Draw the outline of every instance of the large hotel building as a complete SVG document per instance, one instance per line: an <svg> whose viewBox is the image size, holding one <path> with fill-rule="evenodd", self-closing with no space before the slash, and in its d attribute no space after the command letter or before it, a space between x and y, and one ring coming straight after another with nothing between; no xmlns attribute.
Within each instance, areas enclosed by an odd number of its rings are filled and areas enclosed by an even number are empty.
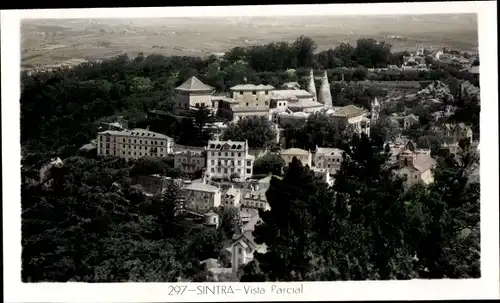
<svg viewBox="0 0 500 303"><path fill-rule="evenodd" d="M237 174L240 179L247 179L251 177L253 173L254 156L248 154L248 146L247 142L241 141L221 141L215 140L213 141L209 141L206 149L207 153L207 168L205 174L209 178L213 177L220 178L229 178L232 174Z"/></svg>
<svg viewBox="0 0 500 303"><path fill-rule="evenodd" d="M131 129L133 130L117 131L110 130L98 133L97 142L97 154L105 156L107 155L116 156L124 158L132 158L136 159L145 156L151 156L164 157L173 152L173 139L165 135L153 132L143 129Z"/></svg>

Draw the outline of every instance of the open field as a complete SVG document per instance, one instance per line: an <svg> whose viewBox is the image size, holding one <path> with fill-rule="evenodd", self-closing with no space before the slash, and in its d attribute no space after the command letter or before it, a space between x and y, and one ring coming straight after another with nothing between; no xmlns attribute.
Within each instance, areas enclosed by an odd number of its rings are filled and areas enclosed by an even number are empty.
<svg viewBox="0 0 500 303"><path fill-rule="evenodd" d="M344 42L354 44L357 39L367 37L385 41L393 45L394 50L413 49L417 46L438 48L444 46L473 52L477 50L477 18L475 14L456 15L382 16L325 16L266 18L262 17L248 18L233 17L229 18L101 19L97 20L81 19L72 20L50 19L23 20L21 27L22 66L53 64L72 59L83 60L108 58L123 53L133 56L140 52L145 54L158 53L168 55L193 55L200 56L224 52L233 47L256 44L263 44L274 41L292 41L300 35L311 36L318 45L318 50L326 49Z"/></svg>

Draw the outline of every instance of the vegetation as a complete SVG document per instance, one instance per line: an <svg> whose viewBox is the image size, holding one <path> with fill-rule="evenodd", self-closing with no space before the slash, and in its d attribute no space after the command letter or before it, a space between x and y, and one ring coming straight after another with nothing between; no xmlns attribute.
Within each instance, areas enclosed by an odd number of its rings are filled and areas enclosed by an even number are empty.
<svg viewBox="0 0 500 303"><path fill-rule="evenodd" d="M165 57L160 55L129 57L121 56L98 63L85 63L73 68L22 76L21 114L22 172L22 278L24 282L51 281L111 282L120 281L206 281L210 279L199 265L202 259L218 257L222 241L234 232L235 210L220 210L221 224L218 229L199 229L183 221L178 214L183 205L178 186L170 184L161 197L147 198L131 182L132 177L157 173L176 178L181 173L173 167L172 159L146 158L134 161L92 155L74 156L79 147L95 138L101 122L123 116L132 127L146 128L169 135L180 145L204 146L212 136L205 128L207 123L221 120L204 107L186 118L171 115L175 87L194 75L220 93L227 92L230 87L245 82L277 86L286 81L303 81L309 69L327 69L330 79L337 81L344 77L345 83L332 85L332 94L339 105L354 104L367 108L372 97L386 95L387 90L346 83L368 79L379 81L424 81L449 79L466 80L477 85L477 77L454 67L435 63L430 71L371 71L367 69L399 64L404 53L392 53L390 45L363 38L354 46L343 44L331 50L315 53L315 43L310 38L301 37L294 42L235 48L225 54L224 58ZM255 162L255 173L280 175L285 171L283 181L273 177L267 195L271 210L260 214L264 223L255 230L256 240L267 244L269 251L244 268L242 281L260 281L436 278L479 277L479 185L468 180L469 169L476 161L465 145L460 155L442 157L436 170L434 186L406 191L384 163L387 158L382 142L401 131L385 119L375 126L371 138L353 136L352 129L322 114L314 114L304 123L284 129L286 146L314 150L316 146L341 148L348 151L333 188L329 188L296 160L285 169L281 158L271 152ZM250 148L276 150L275 132L265 118L251 117L230 125L222 137L226 139L248 141ZM470 122L479 131L479 99L454 89L454 100L447 101L460 108L449 121ZM57 156L64 160L64 166L51 168L46 181L39 183L39 171L50 159ZM440 142L429 135L430 122L413 133L415 138L434 146ZM417 114L423 120L432 109L423 106Z"/></svg>
<svg viewBox="0 0 500 303"><path fill-rule="evenodd" d="M248 117L244 117L235 124L230 124L224 132L222 136L222 140L243 141L247 140L249 148L263 148L270 147L276 140L276 133L267 117L259 116L252 116Z"/></svg>
<svg viewBox="0 0 500 303"><path fill-rule="evenodd" d="M256 241L267 244L268 253L256 255L256 261L246 265L242 281L346 280L433 278L479 278L479 184L468 182L468 172L473 164L473 153L465 147L457 158L451 156L441 159L436 170L436 182L428 188L416 188L409 192L404 191L401 179L395 176L385 163L389 156L381 145L363 135L352 139L352 148L347 150L341 170L337 173L334 188L326 188L325 184L315 179L311 171L295 158L282 181L274 177L266 195L271 209L260 214L264 223L255 229Z"/></svg>

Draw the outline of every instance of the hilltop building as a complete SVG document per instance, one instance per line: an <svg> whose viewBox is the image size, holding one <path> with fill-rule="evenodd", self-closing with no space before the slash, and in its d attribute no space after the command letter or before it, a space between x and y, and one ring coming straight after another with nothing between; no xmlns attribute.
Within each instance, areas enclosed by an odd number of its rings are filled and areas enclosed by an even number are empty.
<svg viewBox="0 0 500 303"><path fill-rule="evenodd" d="M136 159L145 156L165 157L173 152L173 148L174 140L168 136L158 133L152 132L148 130L135 128L137 129L118 131L112 131L110 130L98 133L97 140L98 147L97 154L103 156L111 155L129 159L133 158Z"/></svg>
<svg viewBox="0 0 500 303"><path fill-rule="evenodd" d="M174 103L174 114L183 114L191 110L196 109L202 107L206 107L212 109L212 94L215 89L207 85L202 82L197 78L193 76L179 86L175 88L176 97Z"/></svg>

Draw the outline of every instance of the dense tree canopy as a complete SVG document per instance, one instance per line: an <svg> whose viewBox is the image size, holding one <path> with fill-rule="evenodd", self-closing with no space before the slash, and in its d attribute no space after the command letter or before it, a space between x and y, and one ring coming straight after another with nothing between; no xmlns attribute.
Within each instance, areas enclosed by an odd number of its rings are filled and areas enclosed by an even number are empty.
<svg viewBox="0 0 500 303"><path fill-rule="evenodd" d="M266 116L251 116L249 117L244 117L236 123L230 124L224 132L222 136L222 140L243 141L248 140L248 144L250 148L263 148L270 147L274 141L276 143L276 131Z"/></svg>
<svg viewBox="0 0 500 303"><path fill-rule="evenodd" d="M268 253L255 255L256 260L245 267L242 281L340 280L438 278L479 277L479 185L469 180L471 165L477 165L477 160L471 150L464 148L459 158L449 157L441 159L436 170L436 183L427 188L418 186L406 192L400 178L393 174L392 168L386 164L389 156L382 145L363 135L362 137L353 136L350 147L344 155L344 160L333 187L328 189L314 178L312 173L297 160L293 160L283 180L273 178L266 196L272 209L261 213L264 224L256 227L256 241L267 244Z"/></svg>

